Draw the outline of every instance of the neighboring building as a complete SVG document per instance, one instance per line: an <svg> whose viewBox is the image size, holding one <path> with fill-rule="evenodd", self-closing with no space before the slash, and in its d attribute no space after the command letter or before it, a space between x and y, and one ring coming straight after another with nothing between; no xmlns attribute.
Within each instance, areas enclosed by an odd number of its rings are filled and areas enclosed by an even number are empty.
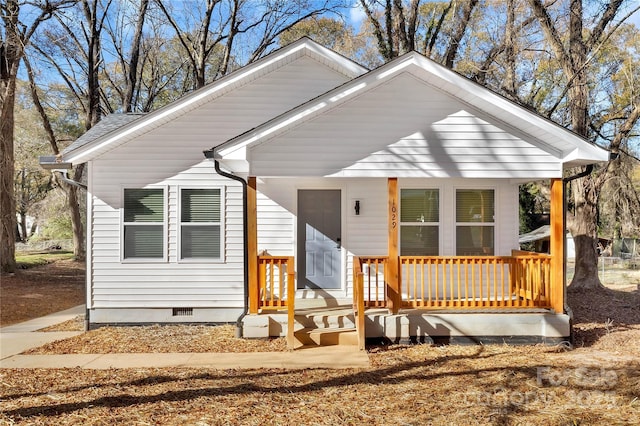
<svg viewBox="0 0 640 426"><path fill-rule="evenodd" d="M548 254L550 250L551 230L549 225L544 225L534 230L519 236L519 244L521 245L528 243L533 243L536 252ZM565 251L567 259L575 259L575 244L572 235L568 232L566 232L565 243Z"/></svg>
<svg viewBox="0 0 640 426"><path fill-rule="evenodd" d="M414 52L370 71L304 38L157 111L144 115L110 115L70 146L58 161L88 165L88 306L91 324L167 322L232 322L247 308L250 314L243 321L245 336L283 335L295 320L270 309L287 308L291 297L285 295L287 284L295 282L295 302L318 300L322 306L342 305L354 296L371 309L359 329L370 337L464 340L556 341L569 337L569 317L564 312L563 244L562 231L563 169L608 160L608 153L561 127ZM518 252L518 184L539 179L552 180L551 256ZM345 317L360 318L362 309Z"/></svg>

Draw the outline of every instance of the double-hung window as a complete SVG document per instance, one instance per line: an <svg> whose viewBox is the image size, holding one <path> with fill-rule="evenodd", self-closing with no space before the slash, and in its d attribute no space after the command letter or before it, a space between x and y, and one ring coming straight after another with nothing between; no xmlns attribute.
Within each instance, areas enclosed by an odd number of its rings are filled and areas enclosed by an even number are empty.
<svg viewBox="0 0 640 426"><path fill-rule="evenodd" d="M466 256L493 255L495 250L494 238L495 218L495 193L493 189L456 189L456 254Z"/></svg>
<svg viewBox="0 0 640 426"><path fill-rule="evenodd" d="M165 197L163 188L131 189L126 188L124 192L123 259L163 259L165 255L164 233L165 215Z"/></svg>
<svg viewBox="0 0 640 426"><path fill-rule="evenodd" d="M205 189L181 189L180 214L180 259L222 259L222 225L221 220L222 190L218 188L209 188Z"/></svg>
<svg viewBox="0 0 640 426"><path fill-rule="evenodd" d="M439 189L401 189L400 212L400 254L404 256L439 256L440 212Z"/></svg>

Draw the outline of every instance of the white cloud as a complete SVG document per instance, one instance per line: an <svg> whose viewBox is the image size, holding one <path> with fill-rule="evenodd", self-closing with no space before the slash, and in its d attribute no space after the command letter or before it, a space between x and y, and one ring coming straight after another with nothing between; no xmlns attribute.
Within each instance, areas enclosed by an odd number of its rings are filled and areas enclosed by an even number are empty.
<svg viewBox="0 0 640 426"><path fill-rule="evenodd" d="M359 28L362 23L366 18L366 15L362 7L358 1L354 1L350 10L349 15L349 19L351 24L355 29Z"/></svg>

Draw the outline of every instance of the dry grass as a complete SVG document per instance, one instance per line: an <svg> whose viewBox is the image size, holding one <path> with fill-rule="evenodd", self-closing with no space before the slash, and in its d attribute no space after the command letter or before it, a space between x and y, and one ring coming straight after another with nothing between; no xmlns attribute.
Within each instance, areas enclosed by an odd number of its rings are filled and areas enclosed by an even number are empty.
<svg viewBox="0 0 640 426"><path fill-rule="evenodd" d="M582 349L572 352L560 352L548 347L469 346L434 347L423 345L411 347L393 347L371 351L371 368L360 370L313 370L293 371L279 370L219 371L207 369L140 369L95 371L74 369L46 370L4 370L0 379L1 404L0 424L70 424L109 425L113 424L214 425L299 425L484 424L524 424L539 425L562 424L639 424L640 364L636 361L616 359L588 363L576 356Z"/></svg>
<svg viewBox="0 0 640 426"><path fill-rule="evenodd" d="M575 313L576 349L567 351L565 347L492 345L486 346L397 346L369 348L371 367L360 370L268 370L220 371L208 369L132 369L103 371L74 369L33 370L27 369L0 370L0 424L15 425L53 424L60 425L162 424L171 425L331 425L466 424L517 425L640 424L640 293L635 286L616 285L615 290L569 293L569 302ZM40 351L131 351L136 348L168 352L178 347L182 351L230 347L243 351L243 344L272 345L270 350L276 350L281 343L276 339L268 343L235 340L232 327L155 327L100 328L65 343L57 343Z"/></svg>
<svg viewBox="0 0 640 426"><path fill-rule="evenodd" d="M151 326L119 327L102 327L72 338L51 343L25 352L27 354L86 354L97 353L101 354L124 353L177 353L236 352L263 352L286 351L286 338L280 338L265 340L254 340L235 338L235 326L230 325L218 326L192 325L153 325ZM75 326L79 320L73 320L70 326ZM63 331L57 328L50 328L51 331Z"/></svg>

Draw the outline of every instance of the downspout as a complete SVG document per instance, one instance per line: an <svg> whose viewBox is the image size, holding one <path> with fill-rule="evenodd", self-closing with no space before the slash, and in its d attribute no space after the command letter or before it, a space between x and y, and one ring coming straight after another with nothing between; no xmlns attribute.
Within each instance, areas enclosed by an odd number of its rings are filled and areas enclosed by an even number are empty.
<svg viewBox="0 0 640 426"><path fill-rule="evenodd" d="M68 171L66 170L54 170L54 172L59 172L59 179L68 184L82 189L87 190L87 186L79 182L72 180L68 175Z"/></svg>
<svg viewBox="0 0 640 426"><path fill-rule="evenodd" d="M566 235L567 231L566 226L566 194L563 198L563 236L565 239L563 254L564 258L563 261L563 265L565 265L563 290L564 310L569 316L571 325L573 322L573 312L567 301L566 265L567 260L566 239ZM581 172L571 176L562 179L566 191L566 185L572 181L590 175L594 168L593 164L588 164L585 169ZM571 344L573 344L573 327L570 325L571 339Z"/></svg>
<svg viewBox="0 0 640 426"><path fill-rule="evenodd" d="M247 202L247 181L240 177L221 170L219 162L215 157L214 149L204 151L205 158L214 160L214 167L216 172L221 176L237 181L242 184L243 212L243 247L244 269L243 298L243 311L237 319L236 322L236 337L241 338L243 334L243 319L248 314L249 306L248 296L249 294L249 279L248 244L248 222L247 213L248 209Z"/></svg>

